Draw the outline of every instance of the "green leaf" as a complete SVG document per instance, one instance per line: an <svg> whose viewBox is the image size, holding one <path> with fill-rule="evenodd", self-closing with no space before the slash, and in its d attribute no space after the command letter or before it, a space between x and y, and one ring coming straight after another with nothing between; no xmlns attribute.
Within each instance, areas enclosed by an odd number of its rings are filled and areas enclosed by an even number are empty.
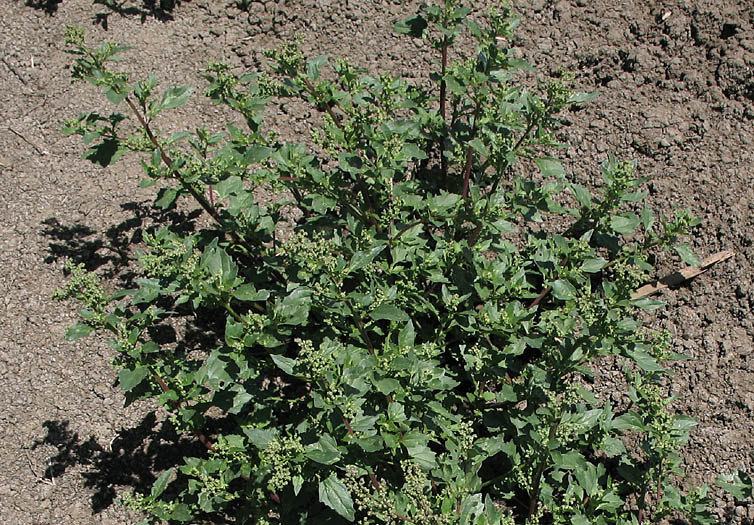
<svg viewBox="0 0 754 525"><path fill-rule="evenodd" d="M307 76L313 81L317 81L320 76L319 72L321 67L327 63L329 59L327 55L321 55L307 61L306 66Z"/></svg>
<svg viewBox="0 0 754 525"><path fill-rule="evenodd" d="M617 233L624 235L628 235L634 232L634 231L640 222L640 218L632 213L625 213L627 214L612 216L610 218L610 228Z"/></svg>
<svg viewBox="0 0 754 525"><path fill-rule="evenodd" d="M422 160L427 158L426 152L413 143L406 143L403 147L400 156L401 159L409 160L413 159Z"/></svg>
<svg viewBox="0 0 754 525"><path fill-rule="evenodd" d="M619 430L625 430L644 431L646 428L639 415L632 411L628 412L615 418L612 423L612 427Z"/></svg>
<svg viewBox="0 0 754 525"><path fill-rule="evenodd" d="M67 328L64 338L68 341L74 341L85 337L94 330L94 328L84 323L79 322Z"/></svg>
<svg viewBox="0 0 754 525"><path fill-rule="evenodd" d="M656 310L665 306L666 304L665 302L647 297L642 298L631 301L633 305L643 310L647 311L651 311Z"/></svg>
<svg viewBox="0 0 754 525"><path fill-rule="evenodd" d="M246 405L253 397L252 395L244 391L239 391L241 392L237 392L233 399L233 403L232 407L228 411L229 413L234 414L239 414L243 410Z"/></svg>
<svg viewBox="0 0 754 525"><path fill-rule="evenodd" d="M170 468L170 469L162 473L154 483L153 483L151 491L151 498L157 498L163 493L169 482L172 475L173 475L175 468Z"/></svg>
<svg viewBox="0 0 754 525"><path fill-rule="evenodd" d="M244 156L244 163L251 164L260 163L266 160L273 154L274 150L268 147L256 145L249 145L246 149Z"/></svg>
<svg viewBox="0 0 754 525"><path fill-rule="evenodd" d="M400 389L401 384L398 380L391 378L386 378L375 382L375 385L380 392L385 395L390 394Z"/></svg>
<svg viewBox="0 0 754 525"><path fill-rule="evenodd" d="M206 364L207 378L211 385L216 387L222 383L228 383L232 382L232 378L228 371L228 369L231 363L227 356L222 355L219 351L214 350L207 359Z"/></svg>
<svg viewBox="0 0 754 525"><path fill-rule="evenodd" d="M751 476L744 472L738 470L731 474L723 474L718 477L716 481L716 485L727 491L738 500L743 500L751 498L754 498L754 488Z"/></svg>
<svg viewBox="0 0 754 525"><path fill-rule="evenodd" d="M678 254L685 263L695 267L701 267L702 263L688 244L684 244L680 245L673 246L674 251Z"/></svg>
<svg viewBox="0 0 754 525"><path fill-rule="evenodd" d="M391 304L383 303L377 307L371 312L370 317L375 320L388 320L398 322L405 322L410 320L409 316L403 311Z"/></svg>
<svg viewBox="0 0 754 525"><path fill-rule="evenodd" d="M585 259L580 268L580 270L586 273L596 273L600 271L606 265L608 261L600 257L596 258Z"/></svg>
<svg viewBox="0 0 754 525"><path fill-rule="evenodd" d="M601 450L610 458L618 456L624 454L626 450L624 443L620 439L613 437L608 437L604 437L600 445Z"/></svg>
<svg viewBox="0 0 754 525"><path fill-rule="evenodd" d="M398 338L398 344L401 349L406 348L410 348L414 346L415 334L414 326L411 320L409 319L399 333Z"/></svg>
<svg viewBox="0 0 754 525"><path fill-rule="evenodd" d="M159 193L158 197L153 204L163 210L166 210L172 207L180 193L180 191L174 188L169 187L167 188L162 188Z"/></svg>
<svg viewBox="0 0 754 525"><path fill-rule="evenodd" d="M182 106L189 98L193 92L193 88L186 86L180 86L182 87L171 88L164 92L160 105L160 110L173 109Z"/></svg>
<svg viewBox="0 0 754 525"><path fill-rule="evenodd" d="M577 294L577 289L568 281L560 279L555 281L551 284L553 296L558 299L566 301L575 299Z"/></svg>
<svg viewBox="0 0 754 525"><path fill-rule="evenodd" d="M306 322L308 318L311 302L311 297L312 291L306 288L301 287L295 289L278 304L275 309L275 313L281 318L283 324L294 325L300 325Z"/></svg>
<svg viewBox="0 0 754 525"><path fill-rule="evenodd" d="M573 190L575 198L576 198L580 205L588 209L591 208L592 201L590 192L583 186L576 184L572 184L571 189Z"/></svg>
<svg viewBox="0 0 754 525"><path fill-rule="evenodd" d="M575 93L570 96L567 100L566 104L575 104L587 102L592 100L600 94L596 91L588 93Z"/></svg>
<svg viewBox="0 0 754 525"><path fill-rule="evenodd" d="M341 457L341 453L337 448L337 444L330 434L325 434L320 437L319 441L307 447L306 456L315 462L327 465L332 465L338 462Z"/></svg>
<svg viewBox="0 0 754 525"><path fill-rule="evenodd" d="M284 372L289 375L295 376L293 369L296 364L295 360L287 357L276 354L272 354L270 357L275 364Z"/></svg>
<svg viewBox="0 0 754 525"><path fill-rule="evenodd" d="M243 428L243 432L249 439L252 444L259 449L265 449L268 445L276 436L276 430L269 429Z"/></svg>
<svg viewBox="0 0 754 525"><path fill-rule="evenodd" d="M264 301L268 299L270 295L269 290L263 290L257 291L253 284L244 284L235 289L233 293L234 298L241 301Z"/></svg>
<svg viewBox="0 0 754 525"><path fill-rule="evenodd" d="M294 495L298 495L300 491L304 481L303 477L300 475L294 475L292 479L293 488L294 492Z"/></svg>
<svg viewBox="0 0 754 525"><path fill-rule="evenodd" d="M334 474L319 483L319 501L327 506L349 521L354 521L355 517L355 513L353 501L347 488Z"/></svg>
<svg viewBox="0 0 754 525"><path fill-rule="evenodd" d="M543 157L545 158L536 159L535 162L544 176L554 178L561 178L565 177L565 171L560 160L552 157Z"/></svg>
<svg viewBox="0 0 754 525"><path fill-rule="evenodd" d="M120 388L125 392L129 392L138 386L146 378L149 373L148 367L138 366L133 370L124 368L119 372L118 376Z"/></svg>
<svg viewBox="0 0 754 525"><path fill-rule="evenodd" d="M193 517L187 504L183 503L178 503L173 509L169 519L182 522L192 521Z"/></svg>
<svg viewBox="0 0 754 525"><path fill-rule="evenodd" d="M233 194L237 194L244 191L242 178L234 175L228 177L214 185L214 190L220 199L224 199Z"/></svg>
<svg viewBox="0 0 754 525"><path fill-rule="evenodd" d="M588 463L584 469L579 469L574 472L574 474L579 484L590 498L599 488L598 482L597 469L590 463Z"/></svg>
<svg viewBox="0 0 754 525"><path fill-rule="evenodd" d="M563 453L553 449L550 454L553 461L556 466L562 469L571 470L582 470L586 468L587 464L582 454L574 450Z"/></svg>
<svg viewBox="0 0 754 525"><path fill-rule="evenodd" d="M646 352L638 350L630 351L630 350L625 353L630 357L639 365L639 367L648 372L660 372L665 370L656 360L656 359Z"/></svg>
<svg viewBox="0 0 754 525"><path fill-rule="evenodd" d="M369 264L384 250L386 246L384 243L373 247L367 251L359 251L355 252L351 259L347 272L348 273L358 270Z"/></svg>

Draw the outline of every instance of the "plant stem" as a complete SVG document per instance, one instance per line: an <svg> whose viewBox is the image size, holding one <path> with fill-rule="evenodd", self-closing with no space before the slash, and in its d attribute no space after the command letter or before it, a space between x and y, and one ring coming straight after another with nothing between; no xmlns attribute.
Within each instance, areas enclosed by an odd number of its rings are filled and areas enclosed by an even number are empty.
<svg viewBox="0 0 754 525"><path fill-rule="evenodd" d="M448 37L444 35L443 39L441 52L442 56L441 61L440 103L440 113L444 124L443 133L440 139L439 144L442 180L445 181L448 173L448 164L447 159L444 154L447 124L447 120L446 115L447 111L446 107L447 103L447 87L445 77L447 68L448 52Z"/></svg>
<svg viewBox="0 0 754 525"><path fill-rule="evenodd" d="M467 149L466 165L464 171L464 177L462 195L464 202L467 198L473 161L473 149L470 144ZM474 121L471 135L469 141L473 141L476 137L478 129L478 119L481 106L481 101L477 101L474 113Z"/></svg>
<svg viewBox="0 0 754 525"><path fill-rule="evenodd" d="M528 514L529 517L533 516L536 512L540 493L541 481L547 462L543 458L537 468L537 471L534 477L534 483L530 500ZM548 442L552 440L555 436L555 434L559 425L559 421L556 421L551 428L548 437ZM544 445L547 446L547 441ZM544 454L547 454L546 449Z"/></svg>
<svg viewBox="0 0 754 525"><path fill-rule="evenodd" d="M221 227L225 228L226 226L215 207L210 204L204 196L197 192L195 188L180 177L178 173L172 167L172 160L167 154L154 135L149 125L129 96L124 99L134 113L147 134L148 138L159 152L162 160L170 170L172 170L176 178L184 189L189 192L192 196L199 204ZM253 254L254 250L252 246L231 229L228 229L228 232L236 243L240 244L247 250L249 254Z"/></svg>

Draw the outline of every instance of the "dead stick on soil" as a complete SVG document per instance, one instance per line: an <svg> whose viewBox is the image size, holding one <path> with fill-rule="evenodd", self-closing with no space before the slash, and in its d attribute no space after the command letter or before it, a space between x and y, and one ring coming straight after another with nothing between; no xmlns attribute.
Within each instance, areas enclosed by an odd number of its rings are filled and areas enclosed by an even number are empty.
<svg viewBox="0 0 754 525"><path fill-rule="evenodd" d="M23 85L27 85L27 83L23 76L7 61L5 57L0 57L0 59L5 65L19 80Z"/></svg>
<svg viewBox="0 0 754 525"><path fill-rule="evenodd" d="M44 155L48 152L43 151L36 145L20 133L10 127L8 127L9 132L10 131L22 140L35 149L36 152L40 155Z"/></svg>
<svg viewBox="0 0 754 525"><path fill-rule="evenodd" d="M678 285L685 281L697 276L703 273L713 265L733 257L734 252L729 250L724 250L708 257L702 261L700 267L686 267L655 282L644 285L631 295L631 299L638 299L652 295L663 289Z"/></svg>
<svg viewBox="0 0 754 525"><path fill-rule="evenodd" d="M42 476L38 475L33 466L33 463L27 447L22 447L25 452L28 465L33 475L38 481L52 486L56 485L53 471L52 470L52 465L47 464L50 468L50 473L51 479L46 479Z"/></svg>

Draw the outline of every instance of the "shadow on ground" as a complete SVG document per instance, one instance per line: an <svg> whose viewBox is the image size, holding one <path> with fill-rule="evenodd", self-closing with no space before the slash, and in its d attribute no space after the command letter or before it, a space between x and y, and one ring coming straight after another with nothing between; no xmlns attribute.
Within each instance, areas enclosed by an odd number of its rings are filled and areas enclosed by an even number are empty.
<svg viewBox="0 0 754 525"><path fill-rule="evenodd" d="M168 22L174 20L173 13L174 9L181 4L181 0L143 0L141 3L128 0L93 0L93 3L105 7L108 11L95 13L93 17L93 24L102 26L107 31L109 23L109 17L114 14L124 17L133 16L138 16L143 24L149 16L161 22ZM182 0L184 3L189 0Z"/></svg>
<svg viewBox="0 0 754 525"><path fill-rule="evenodd" d="M61 477L69 469L76 466L84 467L83 477L85 486L95 489L91 500L93 513L99 513L114 503L116 496L116 487L121 486L140 493L149 493L152 485L159 473L181 462L181 458L187 455L201 455L205 448L196 441L177 436L169 422L157 423L155 412L149 412L135 428L122 430L108 446L104 447L91 436L83 441L77 432L71 429L68 421L44 421L46 435L32 444L32 449L42 446L53 446L59 452L48 460L48 466L43 477L48 480Z"/></svg>
<svg viewBox="0 0 754 525"><path fill-rule="evenodd" d="M188 213L171 210L166 211L155 208L148 202L130 202L121 205L121 209L132 212L133 216L117 225L111 227L101 234L87 225L79 222L69 225L61 223L57 218L51 217L42 221L43 227L42 234L50 239L48 246L49 254L43 261L49 264L69 258L75 263L84 264L88 271L92 271L104 266L103 276L108 279L119 278L122 285L130 285L135 275L127 270L133 259L132 246L142 242L142 233L144 229L154 225L171 225L171 229L181 228L183 234L193 230L192 221L202 213L198 210Z"/></svg>

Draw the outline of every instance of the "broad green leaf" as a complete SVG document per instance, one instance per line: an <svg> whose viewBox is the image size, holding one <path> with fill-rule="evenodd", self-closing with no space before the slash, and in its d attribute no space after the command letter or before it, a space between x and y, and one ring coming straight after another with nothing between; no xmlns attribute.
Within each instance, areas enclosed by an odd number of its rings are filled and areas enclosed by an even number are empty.
<svg viewBox="0 0 754 525"><path fill-rule="evenodd" d="M658 372L666 370L656 361L656 359L646 352L638 350L626 351L627 355L633 359L642 369L648 372Z"/></svg>
<svg viewBox="0 0 754 525"><path fill-rule="evenodd" d="M253 284L244 284L235 289L233 293L234 298L241 301L263 301L269 298L270 294L268 290L263 290L257 291Z"/></svg>
<svg viewBox="0 0 754 525"><path fill-rule="evenodd" d="M341 454L337 448L337 445L334 439L328 434L323 434L320 438L318 442L308 446L306 452L306 456L315 462L327 465L332 465L338 462L341 458Z"/></svg>
<svg viewBox="0 0 754 525"><path fill-rule="evenodd" d="M303 484L304 480L302 476L298 475L294 475L292 479L293 488L294 492L294 495L298 495Z"/></svg>
<svg viewBox="0 0 754 525"><path fill-rule="evenodd" d="M427 445L418 445L411 447L407 447L408 454L421 467L426 470L437 468L436 455Z"/></svg>
<svg viewBox="0 0 754 525"><path fill-rule="evenodd" d="M427 158L426 152L419 147L413 143L407 143L403 145L400 157L403 159L409 160L413 159L422 160Z"/></svg>
<svg viewBox="0 0 754 525"><path fill-rule="evenodd" d="M172 207L180 193L180 191L175 188L168 187L160 190L158 198L155 200L154 204L161 209L166 210Z"/></svg>
<svg viewBox="0 0 754 525"><path fill-rule="evenodd" d="M577 290L569 281L558 279L552 283L552 293L555 298L566 301L575 299L577 295Z"/></svg>
<svg viewBox="0 0 754 525"><path fill-rule="evenodd" d="M282 320L283 324L294 325L300 325L307 321L310 308L312 291L306 288L296 288L276 306L275 312Z"/></svg>
<svg viewBox="0 0 754 525"><path fill-rule="evenodd" d="M65 340L70 341L74 341L85 337L92 332L94 328L84 323L79 323L69 326L66 330L65 336Z"/></svg>
<svg viewBox="0 0 754 525"><path fill-rule="evenodd" d="M750 474L738 470L730 474L723 474L718 477L716 481L716 485L727 491L737 499L742 500L753 498L754 500L754 485Z"/></svg>
<svg viewBox="0 0 754 525"><path fill-rule="evenodd" d="M307 76L313 81L317 81L320 76L320 68L328 62L328 56L324 55L320 55L311 59L307 61L306 66Z"/></svg>
<svg viewBox="0 0 754 525"><path fill-rule="evenodd" d="M383 303L377 307L371 312L370 317L375 320L388 320L398 322L407 322L410 318L406 313L390 303Z"/></svg>
<svg viewBox="0 0 754 525"><path fill-rule="evenodd" d="M580 270L586 273L596 273L602 270L602 269L608 262L604 259L599 257L597 258L592 258L584 260L580 268Z"/></svg>
<svg viewBox="0 0 754 525"><path fill-rule="evenodd" d="M345 485L334 474L319 483L319 501L327 506L349 521L354 521L355 515L354 505L349 491Z"/></svg>
<svg viewBox="0 0 754 525"><path fill-rule="evenodd" d="M347 272L350 273L360 269L369 264L384 250L386 246L384 243L373 247L369 250L365 251L359 251L355 252L351 259Z"/></svg>
<svg viewBox="0 0 754 525"><path fill-rule="evenodd" d="M587 467L587 463L582 454L574 450L569 451L562 453L554 449L550 454L553 461L556 466L562 469L571 470L582 470Z"/></svg>
<svg viewBox="0 0 754 525"><path fill-rule="evenodd" d="M614 437L606 436L602 441L600 445L600 449L610 458L618 456L625 453L626 449L624 443L619 439Z"/></svg>
<svg viewBox="0 0 754 525"><path fill-rule="evenodd" d="M576 198L580 205L588 209L591 208L592 201L590 192L583 186L576 184L572 184L571 187L574 193L575 198Z"/></svg>
<svg viewBox="0 0 754 525"><path fill-rule="evenodd" d="M648 311L656 310L665 306L666 304L665 302L647 297L642 298L631 301L633 305L643 310Z"/></svg>
<svg viewBox="0 0 754 525"><path fill-rule="evenodd" d="M400 348L409 348L413 347L415 338L415 333L413 324L411 320L409 319L399 333L398 338L398 344Z"/></svg>
<svg viewBox="0 0 754 525"><path fill-rule="evenodd" d="M685 263L695 267L701 267L702 263L696 255L691 247L687 244L680 245L673 246L674 251L678 254Z"/></svg>
<svg viewBox="0 0 754 525"><path fill-rule="evenodd" d="M265 146L254 145L250 145L246 147L244 158L244 163L251 164L260 163L266 160L271 156L274 151L273 149Z"/></svg>
<svg viewBox="0 0 754 525"><path fill-rule="evenodd" d="M207 359L205 366L207 371L207 378L210 383L211 384L216 386L222 383L228 383L232 382L232 378L227 369L231 366L231 362L228 357L221 354L217 351L213 351Z"/></svg>
<svg viewBox="0 0 754 525"><path fill-rule="evenodd" d="M612 423L613 428L620 430L625 430L644 431L646 428L639 415L632 411L628 412L615 418Z"/></svg>
<svg viewBox="0 0 754 525"><path fill-rule="evenodd" d="M587 102L592 100L600 94L596 91L588 93L581 92L572 94L567 101L568 104L575 104Z"/></svg>
<svg viewBox="0 0 754 525"><path fill-rule="evenodd" d="M193 92L193 88L185 86L168 89L163 95L160 105L160 110L173 109L182 106L189 98Z"/></svg>
<svg viewBox="0 0 754 525"><path fill-rule="evenodd" d="M124 368L120 371L118 375L120 388L125 392L129 392L138 386L148 376L149 372L148 368L136 365L138 366L132 370Z"/></svg>
<svg viewBox="0 0 754 525"><path fill-rule="evenodd" d="M233 399L233 403L232 407L228 411L229 413L234 414L239 414L243 410L246 405L253 397L252 395L244 391L239 391L241 392L237 392Z"/></svg>
<svg viewBox="0 0 754 525"><path fill-rule="evenodd" d="M269 429L243 428L243 432L249 439L252 444L259 449L265 449L271 441L275 438L277 433L275 430Z"/></svg>
<svg viewBox="0 0 754 525"><path fill-rule="evenodd" d="M560 160L552 157L543 157L545 158L536 159L535 162L542 173L544 177L559 178L565 177L565 171Z"/></svg>
<svg viewBox="0 0 754 525"><path fill-rule="evenodd" d="M386 378L375 382L375 385L380 392L385 395L390 394L400 389L400 383L398 380L391 378Z"/></svg>
<svg viewBox="0 0 754 525"><path fill-rule="evenodd" d="M217 194L220 199L224 199L233 194L241 193L244 189L242 179L238 176L233 175L228 177L214 185L213 189Z"/></svg>
<svg viewBox="0 0 754 525"><path fill-rule="evenodd" d="M640 222L640 218L632 213L625 213L627 214L612 216L610 218L610 226L613 231L622 235L629 235L634 232L634 231Z"/></svg>
<svg viewBox="0 0 754 525"><path fill-rule="evenodd" d="M296 362L294 359L283 356L276 354L272 354L270 357L275 364L284 372L289 375L294 376L293 368L295 367Z"/></svg>
<svg viewBox="0 0 754 525"><path fill-rule="evenodd" d="M169 519L181 522L187 522L192 520L193 516L188 505L184 503L177 503L173 508L171 513Z"/></svg>
<svg viewBox="0 0 754 525"><path fill-rule="evenodd" d="M574 474L579 484L585 491L588 496L592 496L599 488L598 483L597 469L591 463L587 463L585 468L576 470Z"/></svg>
<svg viewBox="0 0 754 525"><path fill-rule="evenodd" d="M570 523L573 525L591 525L592 523L589 519L579 512L578 514L573 515L570 519Z"/></svg>
<svg viewBox="0 0 754 525"><path fill-rule="evenodd" d="M170 468L159 476L157 480L153 483L151 491L151 497L157 498L163 493L169 482L172 475L173 475L175 468Z"/></svg>

